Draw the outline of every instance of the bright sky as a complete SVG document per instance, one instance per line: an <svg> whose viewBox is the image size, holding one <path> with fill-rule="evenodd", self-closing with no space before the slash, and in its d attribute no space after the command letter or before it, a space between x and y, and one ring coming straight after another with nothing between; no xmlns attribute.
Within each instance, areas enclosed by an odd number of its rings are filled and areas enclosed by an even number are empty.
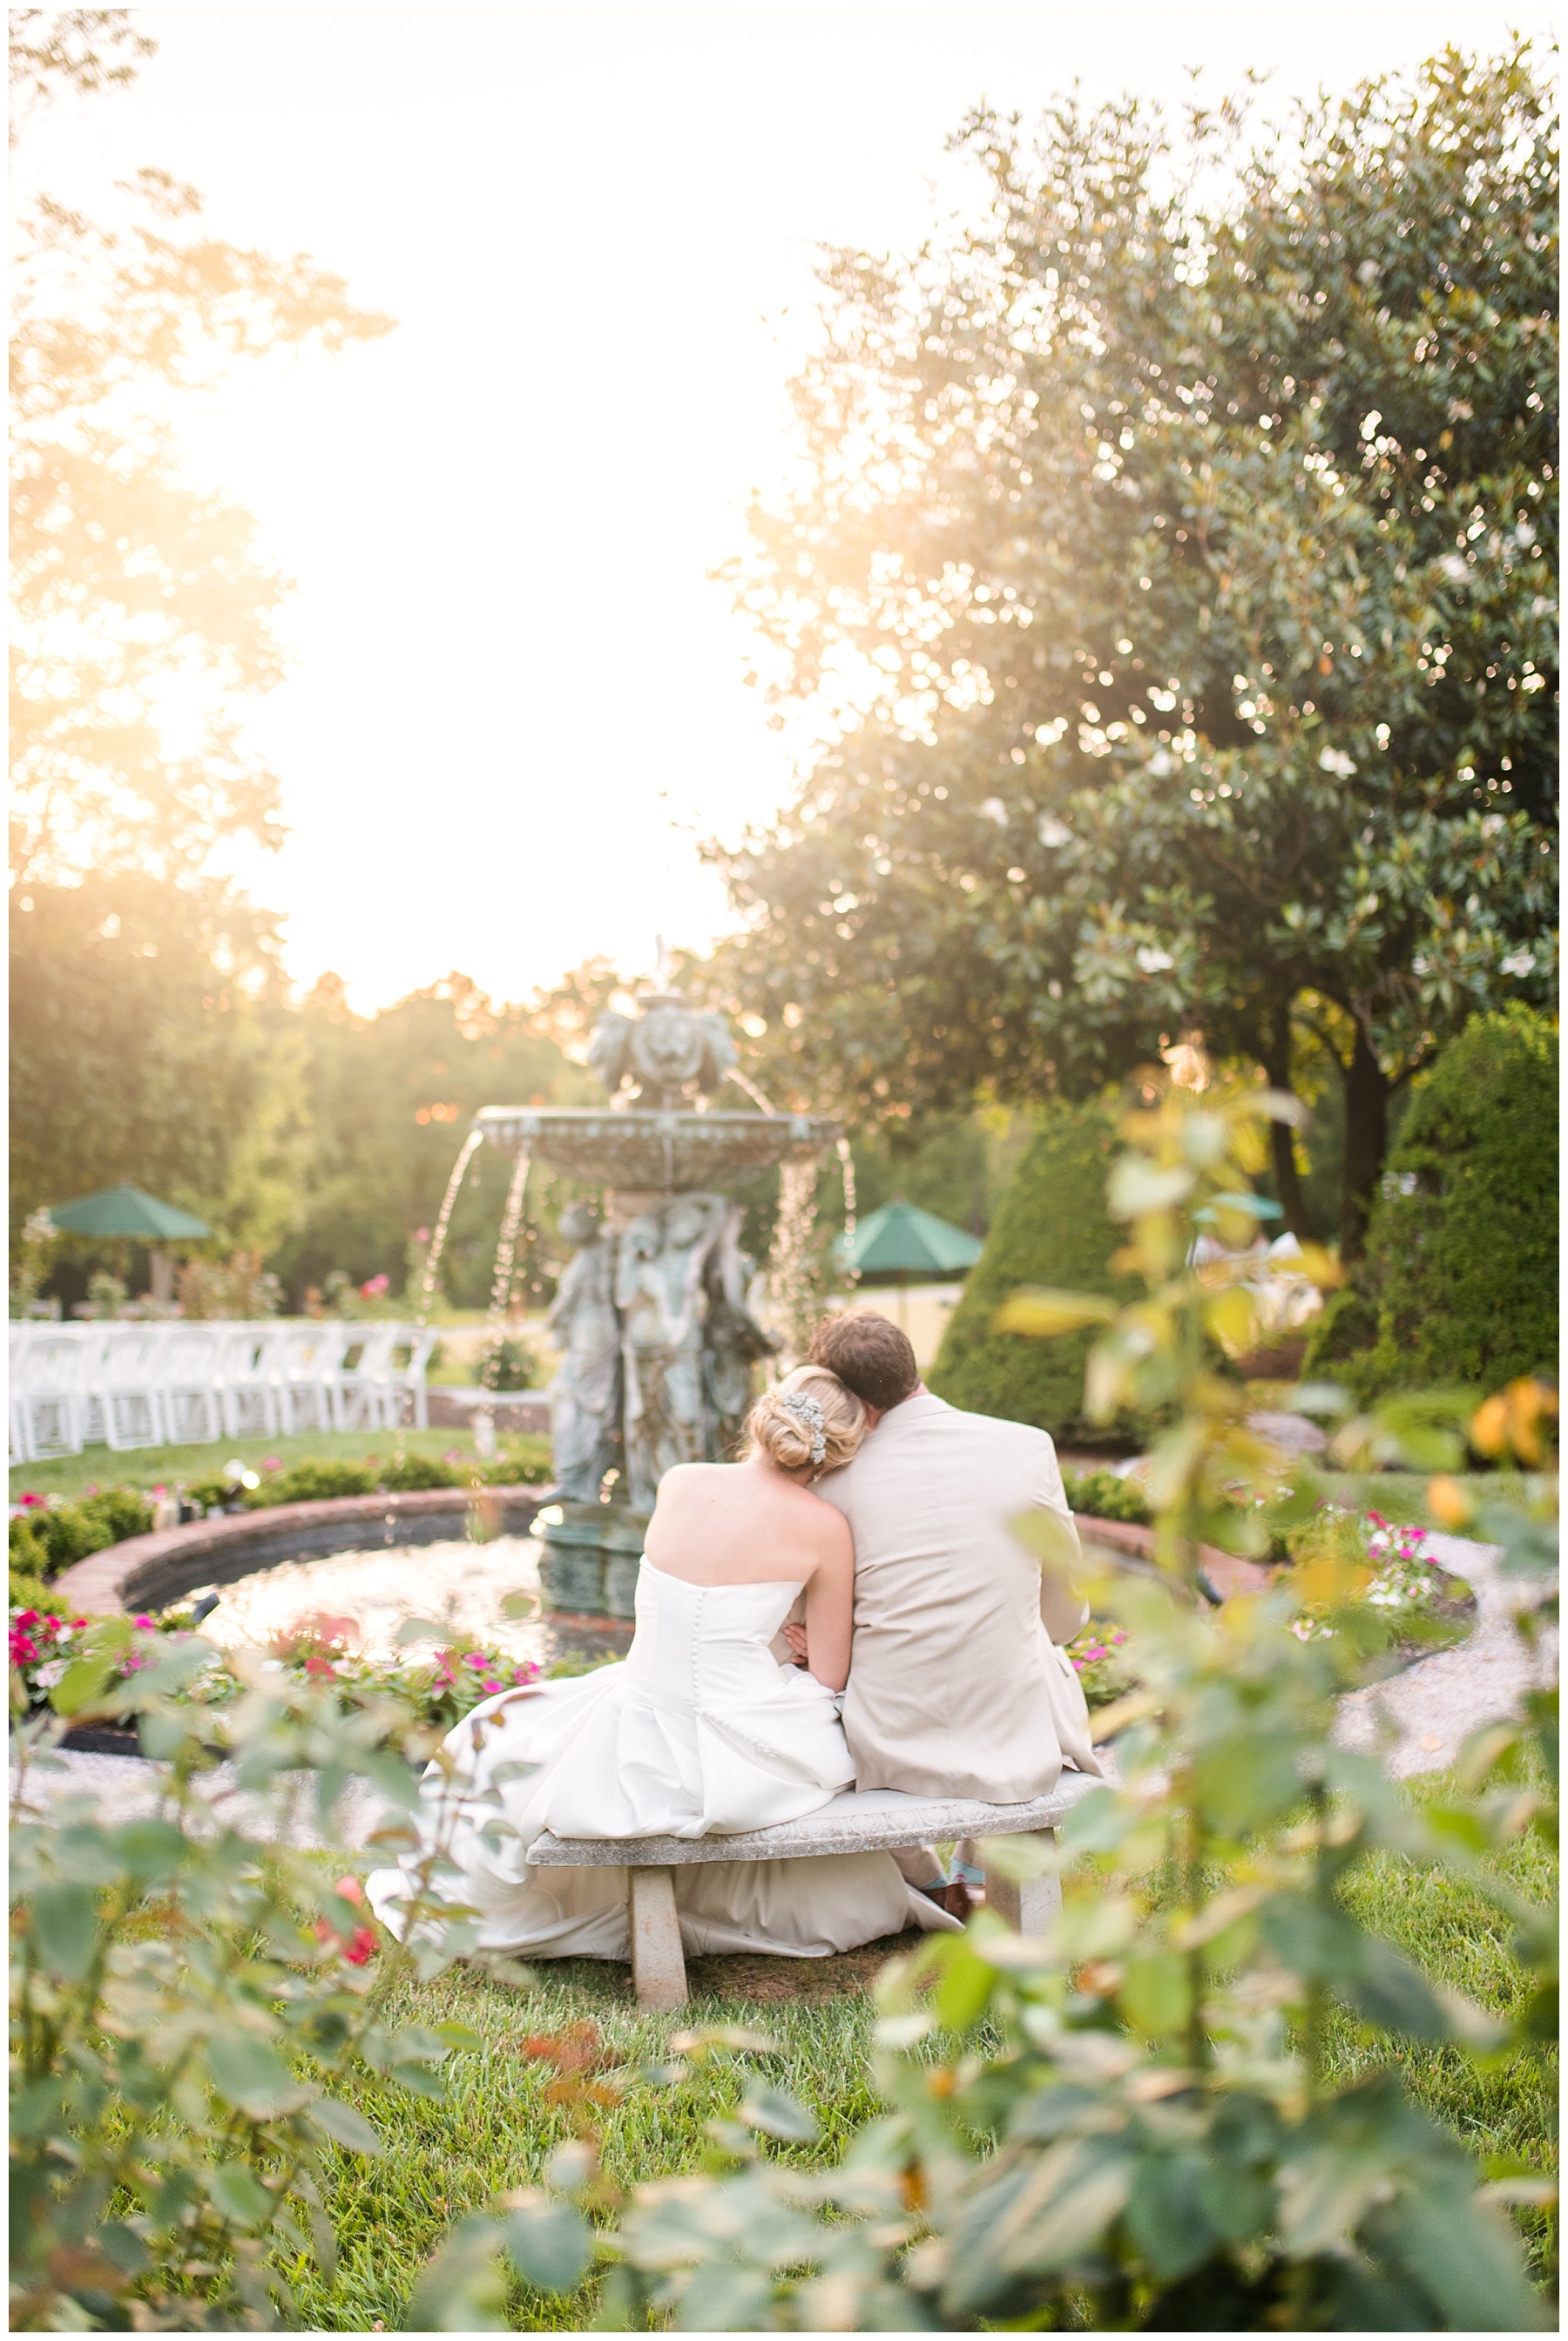
<svg viewBox="0 0 1568 2341"><path fill-rule="evenodd" d="M288 845L243 864L254 898L286 912L290 970L303 984L332 966L368 1010L457 967L514 1000L596 951L633 973L651 967L655 936L700 946L727 923L722 887L698 862L695 839L761 818L789 792L792 753L744 681L749 637L708 572L741 547L748 492L780 478L789 460L785 384L813 327L812 252L819 242L905 247L962 193L943 141L978 98L1029 114L1077 78L1096 100L1133 87L1180 104L1194 64L1215 95L1268 67L1275 95L1337 86L1456 43L1500 46L1521 11L1433 0L1421 8L857 7L206 8L135 12L160 48L128 91L57 105L26 130L16 180L101 215L113 181L152 164L202 189L213 231L279 253L305 249L401 324L380 344L233 387L185 424L189 472L244 501L298 591L283 618L294 665L253 726L284 779Z"/></svg>

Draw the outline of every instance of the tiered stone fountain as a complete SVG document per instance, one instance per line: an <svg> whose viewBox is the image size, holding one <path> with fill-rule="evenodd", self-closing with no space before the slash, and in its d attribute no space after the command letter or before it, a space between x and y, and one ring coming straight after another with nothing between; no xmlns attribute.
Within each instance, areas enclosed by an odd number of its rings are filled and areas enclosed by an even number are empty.
<svg viewBox="0 0 1568 2341"><path fill-rule="evenodd" d="M753 1266L738 1246L742 1212L725 1189L764 1168L808 1161L840 1137L840 1125L824 1117L719 1110L712 1103L737 1055L724 1021L662 991L641 999L635 1016L608 1015L594 1032L589 1058L610 1095L603 1110L487 1107L476 1116L475 1132L520 1161L540 1160L567 1179L600 1190L600 1205L572 1204L560 1222L575 1252L561 1278L550 1322L563 1357L553 1392L553 1461L559 1497L536 1521L544 1598L551 1609L591 1617L630 1618L643 1534L661 1474L677 1462L723 1459L733 1452L751 1396L754 1365L779 1347L747 1305Z"/></svg>

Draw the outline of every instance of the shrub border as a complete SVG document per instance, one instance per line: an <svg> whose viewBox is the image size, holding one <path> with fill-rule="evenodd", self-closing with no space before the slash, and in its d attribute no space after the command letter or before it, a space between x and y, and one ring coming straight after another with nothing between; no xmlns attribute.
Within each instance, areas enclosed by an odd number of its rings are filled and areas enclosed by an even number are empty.
<svg viewBox="0 0 1568 2341"><path fill-rule="evenodd" d="M558 1499L554 1489L520 1486L388 1492L281 1505L207 1519L123 1540L71 1566L52 1581L49 1591L65 1609L89 1615L167 1605L203 1583L229 1583L262 1567L293 1559L322 1558L363 1542L366 1523L403 1530L389 1542L417 1543L441 1540L477 1513L487 1534L525 1533L541 1509ZM1074 1515L1084 1544L1153 1567L1154 1533L1144 1526ZM1208 1589L1219 1599L1262 1589L1271 1572L1255 1564L1205 1545L1197 1556Z"/></svg>

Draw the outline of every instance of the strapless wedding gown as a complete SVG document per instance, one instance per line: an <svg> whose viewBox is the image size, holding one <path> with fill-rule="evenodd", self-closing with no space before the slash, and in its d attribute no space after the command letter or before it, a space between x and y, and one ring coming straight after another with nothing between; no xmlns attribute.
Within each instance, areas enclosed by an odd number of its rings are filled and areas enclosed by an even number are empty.
<svg viewBox="0 0 1568 2341"><path fill-rule="evenodd" d="M637 1586L635 1637L628 1658L586 1675L501 1694L472 1710L445 1740L459 1777L450 1784L433 1764L425 1776L418 1822L423 1848L446 1840L446 1863L431 1891L476 1914L480 1948L549 1957L629 1957L626 1868L531 1868L526 1850L542 1831L584 1838L725 1836L795 1820L822 1807L854 1780L835 1696L802 1669L778 1664L769 1648L802 1588L793 1580L702 1588L663 1573L643 1559ZM912 1926L947 1929L955 1922L904 1881L890 1855L882 1852L778 1860L713 1861L673 1869L683 1943L690 1953L757 1951L804 1957L829 1955ZM370 1876L366 1892L379 1918L400 1935L417 1853Z"/></svg>

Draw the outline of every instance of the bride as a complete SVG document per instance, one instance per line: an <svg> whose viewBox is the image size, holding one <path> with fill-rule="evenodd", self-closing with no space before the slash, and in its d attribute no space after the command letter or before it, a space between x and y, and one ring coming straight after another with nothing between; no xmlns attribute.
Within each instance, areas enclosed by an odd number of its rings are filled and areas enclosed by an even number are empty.
<svg viewBox="0 0 1568 2341"><path fill-rule="evenodd" d="M850 1668L854 1554L848 1523L811 1486L853 1459L866 1432L864 1405L824 1368L802 1367L756 1402L747 1422L751 1451L743 1465L680 1464L661 1479L639 1574L635 1637L627 1659L584 1676L501 1693L475 1708L446 1738L447 1768L432 1764L422 1789L418 1847L366 1881L376 1915L400 1935L417 1871L437 1855L429 1896L469 1911L480 1926L477 1948L541 1957L630 1957L625 1867L530 1868L525 1854L541 1832L587 1838L727 1836L801 1818L854 1783L838 1707ZM913 1925L945 1929L956 1922L903 1879L890 1854L878 1852L777 1860L729 1860L674 1868L682 1941L689 1953L755 1951L814 1957L845 1950ZM778 1662L770 1645L803 1593L808 1669Z"/></svg>

